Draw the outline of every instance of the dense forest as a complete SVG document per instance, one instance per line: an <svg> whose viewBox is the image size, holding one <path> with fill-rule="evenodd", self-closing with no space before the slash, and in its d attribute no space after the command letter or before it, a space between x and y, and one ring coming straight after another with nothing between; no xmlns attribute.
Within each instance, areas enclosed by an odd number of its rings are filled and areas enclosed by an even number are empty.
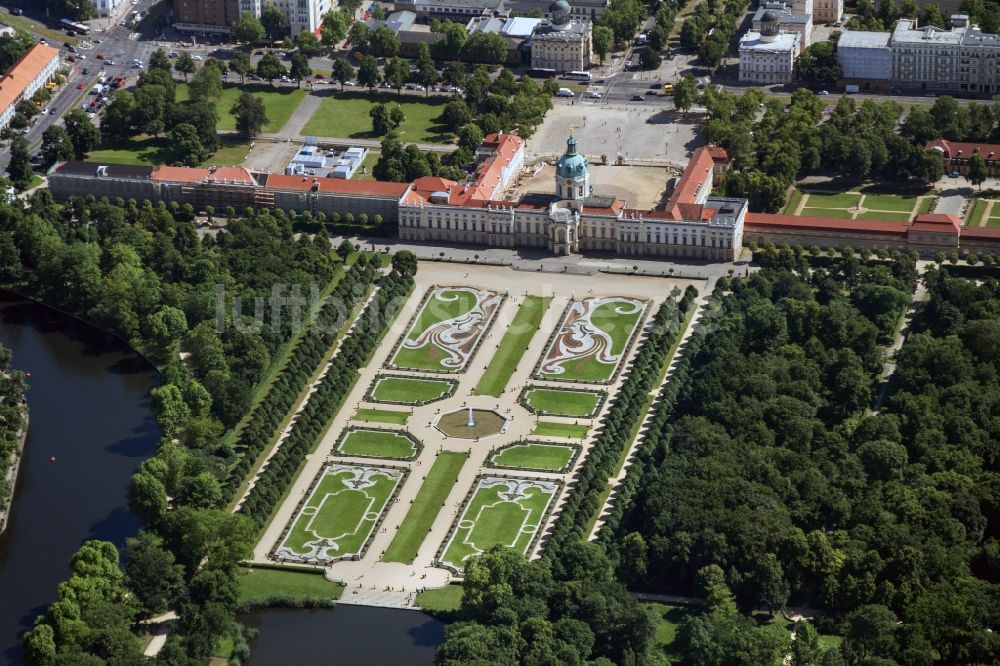
<svg viewBox="0 0 1000 666"><path fill-rule="evenodd" d="M143 462L133 480L128 501L147 527L128 543L124 570L113 544L88 541L71 560L71 577L59 586L58 599L24 637L25 657L29 663L141 663L143 659L132 630L138 620L174 608L183 618L157 659L162 664L204 664L220 637L234 639L237 658L247 650L234 618L240 561L249 555L257 531L253 521L225 509L233 487L226 482L256 456L289 406L289 395L297 395L330 344L343 332L346 315L378 275L366 256L334 252L326 236L295 235L285 213L247 210L239 217L232 210L224 230L199 236L187 211L147 202L79 198L67 205L57 205L43 189L26 201L0 207L0 279L4 284L122 336L159 366L164 382L151 393L152 409L164 434L155 457ZM369 305L372 328L345 346L358 350L347 359L358 364L387 319L379 308L392 312L391 304L380 298ZM385 280L391 285L409 284L416 263L398 259ZM341 269L346 259L356 259L350 271Z"/></svg>
<svg viewBox="0 0 1000 666"><path fill-rule="evenodd" d="M931 272L927 279L932 297L919 324L928 330L911 336L900 352L887 403L876 415L870 411L881 361L879 341L892 334L916 280L910 257L868 264L851 257L808 270L787 251L764 260L770 266L746 279L735 280L710 334L700 336L676 402L657 415L653 444L643 451L636 494L608 543L622 579L634 588L705 595L713 611L690 620L678 638L686 663L729 663L749 643L766 652L777 648L746 619L754 608L773 612L791 603L822 610L816 626L846 636L839 654L811 656L826 663L996 663L1000 644L988 628L997 626L996 445L998 436L996 327L1000 325L996 280L980 285Z"/></svg>

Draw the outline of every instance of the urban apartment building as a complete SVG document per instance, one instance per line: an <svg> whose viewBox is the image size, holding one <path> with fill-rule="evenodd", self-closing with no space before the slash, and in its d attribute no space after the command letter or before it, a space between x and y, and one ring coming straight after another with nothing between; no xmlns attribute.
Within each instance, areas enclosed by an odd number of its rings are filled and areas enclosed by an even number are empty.
<svg viewBox="0 0 1000 666"><path fill-rule="evenodd" d="M231 24L239 19L241 10L239 0L173 0L173 10L175 22L175 29L190 32L198 32L229 33Z"/></svg>
<svg viewBox="0 0 1000 666"><path fill-rule="evenodd" d="M760 32L749 30L739 41L739 81L763 85L788 83L793 79L794 63L800 52L800 37L798 33L781 31L779 25L779 16L772 10L766 10L760 20Z"/></svg>
<svg viewBox="0 0 1000 666"><path fill-rule="evenodd" d="M875 82L886 81L905 89L993 94L1000 92L1000 36L983 32L976 26L970 25L968 15L951 15L951 29L945 30L932 26L919 27L915 19L900 19L893 32L867 32L845 31L838 40L838 59L846 79L859 82Z"/></svg>
<svg viewBox="0 0 1000 666"><path fill-rule="evenodd" d="M968 164L971 156L978 152L985 160L988 176L1000 176L1000 144L985 144L949 141L944 139L935 139L926 144L927 149L941 154L946 172L957 172L964 174L968 172Z"/></svg>
<svg viewBox="0 0 1000 666"><path fill-rule="evenodd" d="M16 107L22 100L30 98L56 75L59 65L59 50L43 44L36 44L23 54L0 79L0 128L7 127L16 112Z"/></svg>
<svg viewBox="0 0 1000 666"><path fill-rule="evenodd" d="M560 72L585 70L590 68L592 53L591 22L587 19L573 19L570 12L570 6L566 0L558 0L549 7L552 19L540 23L536 26L530 39L531 63L532 68L546 68Z"/></svg>

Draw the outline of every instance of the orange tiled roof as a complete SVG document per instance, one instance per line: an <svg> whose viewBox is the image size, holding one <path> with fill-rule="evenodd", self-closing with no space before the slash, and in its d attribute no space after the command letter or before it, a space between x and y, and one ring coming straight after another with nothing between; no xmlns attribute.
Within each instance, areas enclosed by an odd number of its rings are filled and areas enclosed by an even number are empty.
<svg viewBox="0 0 1000 666"><path fill-rule="evenodd" d="M54 57L58 58L59 50L43 44L36 44L29 49L10 69L0 80L0 109L6 109L13 104L17 103L29 84L38 78Z"/></svg>
<svg viewBox="0 0 1000 666"><path fill-rule="evenodd" d="M266 187L290 190L311 190L315 184L319 192L330 192L399 198L409 188L409 183L403 183L376 181L363 181L347 179L276 174L267 174Z"/></svg>
<svg viewBox="0 0 1000 666"><path fill-rule="evenodd" d="M936 139L927 143L925 147L929 150L935 148L939 148L943 153L944 157L949 158L967 158L977 151L985 158L989 160L995 160L1000 159L1000 145L996 144L992 144L965 142L957 142L940 139Z"/></svg>
<svg viewBox="0 0 1000 666"><path fill-rule="evenodd" d="M755 227L763 230L779 228L802 231L812 231L842 233L854 233L859 232L903 236L907 230L907 225L895 222L864 220L855 220L809 216L799 216L778 214L756 213L750 213L745 216L745 230L752 231Z"/></svg>

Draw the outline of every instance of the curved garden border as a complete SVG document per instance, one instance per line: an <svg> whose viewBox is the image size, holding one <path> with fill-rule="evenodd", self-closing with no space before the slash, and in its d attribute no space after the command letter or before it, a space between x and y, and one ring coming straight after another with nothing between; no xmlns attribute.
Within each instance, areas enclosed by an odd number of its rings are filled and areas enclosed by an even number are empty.
<svg viewBox="0 0 1000 666"><path fill-rule="evenodd" d="M568 418L593 419L599 414L605 403L608 397L608 391L604 389L596 388L592 390L573 387L561 386L548 386L537 384L528 384L522 390L517 398L517 402L532 414L540 416L552 416ZM595 394L599 396L598 401L591 413L584 416L568 416L566 415L534 408L528 401L526 396L529 391L538 389L556 391Z"/></svg>
<svg viewBox="0 0 1000 666"><path fill-rule="evenodd" d="M331 456L341 458L358 458L399 461L409 462L414 460L419 456L423 449L423 443L407 430L390 428L348 425L342 432L333 448ZM340 451L340 447L344 442L350 433L357 431L369 431L391 433L397 435L401 435L409 439L414 446L414 453L410 456L403 458L390 457L361 454L352 454Z"/></svg>
<svg viewBox="0 0 1000 666"><path fill-rule="evenodd" d="M487 336L498 314L508 297L507 293L495 292L501 299L484 325L483 329L462 367L452 370L413 368L394 365L393 360L433 292L439 289L474 288L467 285L442 285L434 284L429 287L422 298L416 310L408 322L403 332L397 340L383 365L384 369L418 372L436 375L452 376L464 373L475 357L483 341Z"/></svg>
<svg viewBox="0 0 1000 666"><path fill-rule="evenodd" d="M572 443L550 442L538 440L519 440L505 445L494 450L487 459L485 465L491 469L512 470L520 470L532 472L563 474L572 469L582 453L583 448L582 444ZM515 446L535 445L563 447L572 449L573 453L571 457L564 467L558 470L526 467L517 467L506 465L501 465L495 462L495 458L503 452Z"/></svg>
<svg viewBox="0 0 1000 666"><path fill-rule="evenodd" d="M444 569L459 577L464 578L464 571L441 562L441 558L466 510L482 479L487 478L498 478L527 481L537 481L556 484L552 499L543 515L539 519L538 528L526 548L525 555L532 552L542 535L544 528L555 509L562 494L564 483L560 480L538 477L506 475L502 473L478 474L463 499L458 511L438 549L432 561L432 566Z"/></svg>
<svg viewBox="0 0 1000 666"><path fill-rule="evenodd" d="M447 377L421 377L390 373L377 373L362 399L366 402L381 404L390 404L403 406L416 407L423 406L452 397L457 389L458 380ZM382 400L374 398L374 392L380 380L385 378L408 379L416 381L424 381L445 382L449 384L449 389L439 397L432 400L424 400L409 402L404 402L388 400Z"/></svg>
<svg viewBox="0 0 1000 666"><path fill-rule="evenodd" d="M298 557L277 556L276 552L279 545L283 543L304 506L326 471L327 465L322 466L297 504L291 517L268 552L268 558L278 563L298 562L311 566L325 567L336 562L348 560L356 561L363 558L376 535L392 504L397 500L410 472L408 468L399 465L385 464L367 466L358 464L357 467L371 467L401 471L401 475L393 491L384 506L367 537L356 554L341 556L320 562Z"/></svg>
<svg viewBox="0 0 1000 666"><path fill-rule="evenodd" d="M607 380L595 381L545 376L540 373L540 368L548 354L555 339L561 332L573 304L583 299L571 299L566 306L558 324L550 334L529 378L536 380L564 383L588 384L596 386L609 386L614 384L627 362L633 346L639 334L647 324L652 301L648 299L635 299L643 302L643 312L630 334L623 348L621 357L612 375ZM624 296L620 298L633 298Z"/></svg>

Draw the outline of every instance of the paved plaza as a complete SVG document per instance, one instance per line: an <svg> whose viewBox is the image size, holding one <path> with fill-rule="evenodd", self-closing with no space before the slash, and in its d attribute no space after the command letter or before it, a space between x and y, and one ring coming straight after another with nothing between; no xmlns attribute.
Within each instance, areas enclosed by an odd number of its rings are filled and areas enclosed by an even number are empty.
<svg viewBox="0 0 1000 666"><path fill-rule="evenodd" d="M382 465L370 457L352 458L335 451L343 432L350 426L371 426L351 419L360 407L410 412L405 426L392 426L408 431L423 445L417 457L408 461L386 459L385 463L410 470L406 480L380 520L378 530L359 559L338 561L326 567L327 577L346 585L341 602L410 608L419 589L444 586L458 575L435 564L456 527L467 529L466 520L458 527L457 517L470 499L470 492L481 477L531 479L558 490L540 525L530 525L538 536L518 538L516 544L534 558L544 545L544 537L567 495L567 484L585 458L598 431L597 426L609 407L639 345L645 338L645 327L654 312L676 287L681 290L691 283L702 292L706 282L657 277L600 274L582 283L578 275L520 271L504 266L469 266L451 263L421 262L414 290L324 436L315 453L309 456L290 492L255 548L254 561L266 562L320 471L328 464ZM641 331L624 351L623 368L608 385L534 378L538 362L564 318L569 302L597 296L623 296L650 301ZM500 291L505 297L464 370L443 375L428 371L386 369L387 361L409 328L425 296L436 286L467 287ZM417 550L413 563L383 562L381 557L402 525L428 471L442 451L467 454L457 478ZM552 298L502 394L498 397L472 394L527 293ZM517 399L526 385L562 389L607 390L611 396L590 419L532 415ZM563 472L524 471L490 466L489 461L497 449L522 440L580 445L583 453ZM458 381L457 389L449 396L416 406L395 405L365 400L376 378L387 374L435 379L443 376ZM507 419L502 431L478 440L446 436L435 425L439 416L471 408L495 412ZM584 440L533 434L540 417L544 422L589 426Z"/></svg>

